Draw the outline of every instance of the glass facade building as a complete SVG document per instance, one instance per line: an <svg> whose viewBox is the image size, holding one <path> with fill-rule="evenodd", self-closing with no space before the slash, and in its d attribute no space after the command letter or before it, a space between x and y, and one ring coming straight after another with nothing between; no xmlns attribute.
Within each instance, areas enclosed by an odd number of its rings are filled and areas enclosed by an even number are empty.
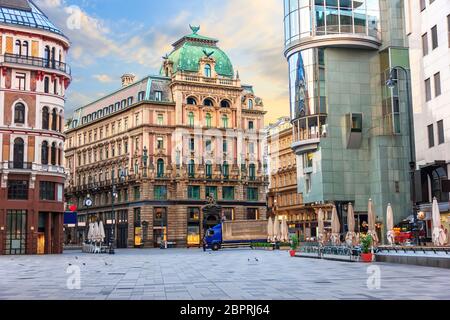
<svg viewBox="0 0 450 320"><path fill-rule="evenodd" d="M298 42L305 38L328 35L345 34L352 34L380 38L380 12L378 0L284 0L285 16L284 20L285 28L285 45L288 46L293 43Z"/></svg>
<svg viewBox="0 0 450 320"><path fill-rule="evenodd" d="M372 199L382 226L387 204L391 203L399 221L411 214L409 164L411 160L410 119L407 101L406 78L401 74L396 75L397 87L387 88L386 83L391 71L398 66L409 69L407 42L404 28L402 0L284 0L285 54L289 67L290 108L293 134L293 149L297 157L297 185L307 210L314 216L319 207L329 213L333 205L337 207L344 234L348 202L353 204L360 222L367 220L368 200Z"/></svg>

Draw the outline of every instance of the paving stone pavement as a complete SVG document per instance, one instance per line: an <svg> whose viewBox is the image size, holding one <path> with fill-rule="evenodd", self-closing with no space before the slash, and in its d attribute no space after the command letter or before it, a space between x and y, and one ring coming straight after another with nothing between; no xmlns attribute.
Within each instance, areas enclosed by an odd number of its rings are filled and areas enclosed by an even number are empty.
<svg viewBox="0 0 450 320"><path fill-rule="evenodd" d="M320 300L325 299L336 300L419 299L450 300L450 273L448 269L443 269L391 264L374 264L381 273L380 289L368 289L369 270L367 264L339 262L289 257L289 253L278 251L226 250L218 252L205 252L196 249L142 250L117 250L116 255L94 255L70 252L57 256L0 256L0 300L203 300ZM80 290L70 290L67 284L73 275L66 272L74 267L80 270Z"/></svg>

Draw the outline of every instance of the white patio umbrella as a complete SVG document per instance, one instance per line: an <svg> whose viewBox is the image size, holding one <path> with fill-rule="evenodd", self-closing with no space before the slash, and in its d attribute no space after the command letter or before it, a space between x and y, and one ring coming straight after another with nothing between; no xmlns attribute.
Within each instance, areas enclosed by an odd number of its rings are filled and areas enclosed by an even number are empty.
<svg viewBox="0 0 450 320"><path fill-rule="evenodd" d="M278 218L275 218L274 225L274 234L273 241L276 242L281 240L281 233L280 226L280 222Z"/></svg>
<svg viewBox="0 0 450 320"><path fill-rule="evenodd" d="M346 236L346 241L347 245L352 246L356 244L356 239L357 237L355 231L355 222L354 209L352 203L349 203L348 210L347 218L348 232Z"/></svg>
<svg viewBox="0 0 450 320"><path fill-rule="evenodd" d="M395 244L395 240L394 223L394 217L393 210L391 204L388 204L386 222L387 234L387 238L388 242L391 246Z"/></svg>
<svg viewBox="0 0 450 320"><path fill-rule="evenodd" d="M375 213L373 209L373 204L372 199L369 199L368 210L368 234L372 236L374 246L375 245L377 245L379 241L378 236L376 232L375 223L376 225L376 220Z"/></svg>
<svg viewBox="0 0 450 320"><path fill-rule="evenodd" d="M90 223L89 226L88 235L87 237L89 241L93 241L94 239L93 240L94 236L94 223Z"/></svg>
<svg viewBox="0 0 450 320"><path fill-rule="evenodd" d="M100 220L99 227L99 234L100 238L99 236L101 242L104 242L106 236L103 222L101 221Z"/></svg>
<svg viewBox="0 0 450 320"><path fill-rule="evenodd" d="M272 242L274 235L274 223L272 217L269 217L268 224L268 242Z"/></svg>
<svg viewBox="0 0 450 320"><path fill-rule="evenodd" d="M95 222L94 225L94 229L93 240L96 242L100 241L100 237L99 226L98 222Z"/></svg>
<svg viewBox="0 0 450 320"><path fill-rule="evenodd" d="M319 209L318 216L318 240L321 244L324 240L325 235L324 232L325 232L324 227L324 213L322 209Z"/></svg>
<svg viewBox="0 0 450 320"><path fill-rule="evenodd" d="M447 242L447 237L442 227L440 211L438 202L436 198L434 198L433 203L432 211L433 233L433 242L435 246L444 246Z"/></svg>
<svg viewBox="0 0 450 320"><path fill-rule="evenodd" d="M332 227L332 237L331 235L332 243L335 245L339 245L340 243L340 231L341 227L339 219L337 212L337 210L335 206L333 206L332 215L332 223L331 221Z"/></svg>
<svg viewBox="0 0 450 320"><path fill-rule="evenodd" d="M285 243L289 241L289 229L286 217L283 217L282 224L282 229L281 227L282 233L282 242L286 242Z"/></svg>

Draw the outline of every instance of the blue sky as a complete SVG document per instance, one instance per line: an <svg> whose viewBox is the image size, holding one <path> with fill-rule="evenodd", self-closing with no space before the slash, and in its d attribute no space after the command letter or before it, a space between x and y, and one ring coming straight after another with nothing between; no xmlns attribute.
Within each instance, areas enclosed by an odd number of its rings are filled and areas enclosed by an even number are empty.
<svg viewBox="0 0 450 320"><path fill-rule="evenodd" d="M243 82L254 85L256 94L263 98L267 111L267 123L289 113L288 100L287 62L283 56L283 6L281 0L91 0L36 0L37 4L49 17L70 39L72 44L69 54L69 62L72 68L73 81L67 94L66 117L69 117L74 109L99 98L120 87L120 76L125 73L134 73L139 78L158 72L163 55L171 51L171 44L184 35L190 33L189 24L201 26L200 34L220 39L219 45L230 57ZM80 22L74 29L70 24L74 17Z"/></svg>

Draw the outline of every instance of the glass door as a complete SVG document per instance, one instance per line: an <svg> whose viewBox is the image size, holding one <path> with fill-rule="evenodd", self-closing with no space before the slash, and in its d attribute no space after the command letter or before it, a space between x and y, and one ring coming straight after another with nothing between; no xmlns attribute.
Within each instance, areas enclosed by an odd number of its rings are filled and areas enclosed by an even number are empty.
<svg viewBox="0 0 450 320"><path fill-rule="evenodd" d="M21 210L9 210L7 213L7 221L6 229L7 231L6 238L5 255L17 255L26 253L26 221L27 211Z"/></svg>

